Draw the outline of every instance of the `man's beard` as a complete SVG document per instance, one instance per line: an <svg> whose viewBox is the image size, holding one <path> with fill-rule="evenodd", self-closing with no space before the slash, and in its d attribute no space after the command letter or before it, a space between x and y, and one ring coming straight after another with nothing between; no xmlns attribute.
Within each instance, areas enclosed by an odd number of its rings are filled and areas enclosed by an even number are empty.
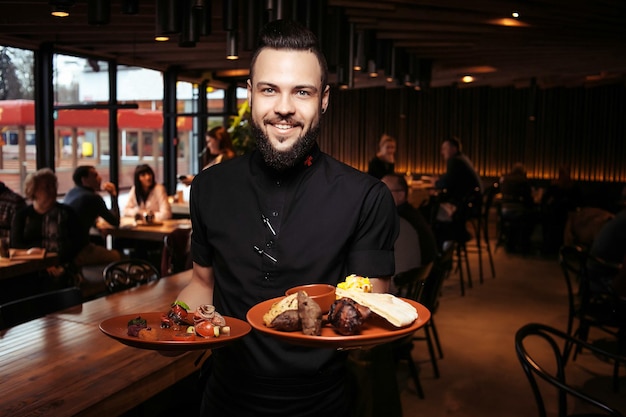
<svg viewBox="0 0 626 417"><path fill-rule="evenodd" d="M270 167L280 172L285 170L294 166L308 154L319 137L320 131L320 121L305 133L297 139L291 149L284 151L279 151L274 148L265 132L251 119L250 121L253 135L256 140L256 144L266 164Z"/></svg>

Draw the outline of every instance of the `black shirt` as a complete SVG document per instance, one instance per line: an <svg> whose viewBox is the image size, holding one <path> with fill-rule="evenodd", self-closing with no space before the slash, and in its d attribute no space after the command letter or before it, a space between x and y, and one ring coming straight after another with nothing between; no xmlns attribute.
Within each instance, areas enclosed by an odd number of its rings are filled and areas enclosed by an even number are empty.
<svg viewBox="0 0 626 417"><path fill-rule="evenodd" d="M454 204L458 205L462 203L465 199L469 197L476 188L482 191L482 187L479 175L475 170L470 160L463 154L459 153L448 159L446 172L435 184L436 189L443 190L445 194L444 198Z"/></svg>
<svg viewBox="0 0 626 417"><path fill-rule="evenodd" d="M243 319L249 308L262 301L284 295L285 290L296 285L320 282L335 285L351 273L372 277L392 276L394 269L393 247L398 231L396 211L392 197L383 183L333 159L315 147L311 154L295 167L280 175L266 166L258 152L231 160L207 169L195 177L191 190L192 248L193 260L201 266L213 266L215 278L214 305L222 314ZM331 349L314 349L291 345L253 331L238 344L214 350L215 374L229 380L214 381L215 397L236 392L233 401L224 401L235 415L274 413L280 408L301 415L329 409L323 403L342 401L341 392L333 393L333 389L341 380L344 353Z"/></svg>
<svg viewBox="0 0 626 417"><path fill-rule="evenodd" d="M386 175L394 173L395 168L395 164L387 162L383 160L376 156L372 159L370 161L368 165L368 174L374 176L375 178L382 179Z"/></svg>
<svg viewBox="0 0 626 417"><path fill-rule="evenodd" d="M92 189L81 186L76 186L68 191L64 199L64 203L73 208L77 214L82 230L80 247L84 247L88 243L89 239L90 228L95 225L95 222L98 217L102 217L106 221L113 226L119 226L120 221L119 214L119 209L117 205L117 197L112 196L111 200L113 211L108 209L103 198Z"/></svg>

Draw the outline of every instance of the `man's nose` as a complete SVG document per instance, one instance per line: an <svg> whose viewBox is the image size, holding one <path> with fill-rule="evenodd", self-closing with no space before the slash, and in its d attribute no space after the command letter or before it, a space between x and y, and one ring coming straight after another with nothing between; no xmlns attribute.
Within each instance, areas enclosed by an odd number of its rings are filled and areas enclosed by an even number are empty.
<svg viewBox="0 0 626 417"><path fill-rule="evenodd" d="M290 94L281 94L278 99L276 103L274 111L278 114L285 115L292 114L295 112L295 108L292 95Z"/></svg>

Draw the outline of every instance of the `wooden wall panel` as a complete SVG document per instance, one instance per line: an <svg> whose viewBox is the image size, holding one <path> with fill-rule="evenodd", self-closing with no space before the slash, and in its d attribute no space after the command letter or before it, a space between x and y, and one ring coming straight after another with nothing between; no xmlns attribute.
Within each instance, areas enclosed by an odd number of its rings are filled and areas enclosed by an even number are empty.
<svg viewBox="0 0 626 417"><path fill-rule="evenodd" d="M620 84L588 88L560 88L541 90L534 87L522 89L510 88L442 88L420 91L406 88L388 89L381 88L340 90L334 89L331 93L331 103L324 119L320 144L323 150L360 170L366 170L368 161L375 155L380 135L386 132L398 139L398 151L396 165L396 172L418 174L440 174L446 169L439 153L441 143L446 137L457 136L462 141L464 150L483 177L497 177L508 171L516 161L524 163L531 178L544 179L556 178L560 166L569 166L575 179L589 181L626 182L626 87Z"/></svg>

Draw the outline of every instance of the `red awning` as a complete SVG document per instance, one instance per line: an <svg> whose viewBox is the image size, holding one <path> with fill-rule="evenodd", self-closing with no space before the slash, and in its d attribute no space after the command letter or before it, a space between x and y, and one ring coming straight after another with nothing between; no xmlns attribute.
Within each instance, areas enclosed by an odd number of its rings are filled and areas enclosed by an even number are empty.
<svg viewBox="0 0 626 417"><path fill-rule="evenodd" d="M55 123L55 127L102 128L108 128L109 110L59 110ZM161 111L143 109L118 109L118 128L123 129L141 129L160 130L163 126L163 116ZM34 102L29 100L8 100L0 102L0 126L34 126ZM177 122L177 129L189 131L192 129L192 117L178 117Z"/></svg>

